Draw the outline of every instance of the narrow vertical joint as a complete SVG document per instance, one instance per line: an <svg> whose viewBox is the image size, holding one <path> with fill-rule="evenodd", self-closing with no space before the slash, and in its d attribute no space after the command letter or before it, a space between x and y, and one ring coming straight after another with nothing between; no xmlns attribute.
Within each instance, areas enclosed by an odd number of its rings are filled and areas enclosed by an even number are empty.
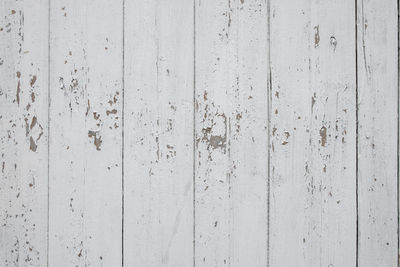
<svg viewBox="0 0 400 267"><path fill-rule="evenodd" d="M50 66L50 47L51 49L50 41L51 33L50 29L51 15L51 0L48 0L48 26L47 24L48 30L48 53L47 58L48 56L47 69L48 73L47 82L47 109L48 107L47 116L47 223L46 256L47 266L49 266L49 239L50 231L49 233L50 227L50 102L50 73L51 75Z"/></svg>
<svg viewBox="0 0 400 267"><path fill-rule="evenodd" d="M121 144L121 182L121 220L121 259L122 267L124 266L124 207L124 165L124 150L125 146L124 137L124 130L125 122L124 124L125 116L125 0L122 0L122 114L121 118L122 120L121 139L122 137Z"/></svg>
<svg viewBox="0 0 400 267"><path fill-rule="evenodd" d="M195 267L196 263L196 241L195 237L196 233L196 191L195 185L196 177L196 169L195 171L196 165L195 163L196 159L196 119L195 121L196 115L196 0L193 0L193 168L193 182L192 180L193 186L193 227L193 266Z"/></svg>
<svg viewBox="0 0 400 267"><path fill-rule="evenodd" d="M268 116L267 114L268 132L267 141L268 147L268 151L267 173L268 171L267 178L267 235L267 266L270 266L270 192L271 192L270 188L271 184L270 165L271 142L270 138L271 118L271 104L272 82L271 59L271 31L270 27L271 21L270 16L271 18L271 12L270 8L271 4L271 0L267 0L267 24L268 45L267 43L268 50L267 55L268 53L268 73L267 78L268 76L267 95L267 108Z"/></svg>
<svg viewBox="0 0 400 267"><path fill-rule="evenodd" d="M398 18L397 25L397 47L398 45L397 52L397 64L398 69L397 90L397 106L398 108L397 113L398 111L397 118L397 236L398 240L397 245L397 260L398 258L397 266L399 267L400 265L400 217L399 215L400 211L399 200L400 202L399 191L399 185L400 187L399 180L400 179L399 172L400 168L399 164L400 156L399 158L400 140L400 120L400 98L399 100L400 94L399 88L400 82L400 65L399 67L400 58L399 54L400 48L399 44L400 42L400 35L399 31L400 23L400 13L399 0L397 2L397 20Z"/></svg>
<svg viewBox="0 0 400 267"><path fill-rule="evenodd" d="M359 128L358 111L359 113L358 98L358 15L357 0L355 0L355 77L355 81L356 109L355 113L356 117L356 145L355 149L356 171L356 260L356 267L360 266L359 265L359 206L358 187L358 183L359 179L358 174L358 154L359 138L358 134Z"/></svg>

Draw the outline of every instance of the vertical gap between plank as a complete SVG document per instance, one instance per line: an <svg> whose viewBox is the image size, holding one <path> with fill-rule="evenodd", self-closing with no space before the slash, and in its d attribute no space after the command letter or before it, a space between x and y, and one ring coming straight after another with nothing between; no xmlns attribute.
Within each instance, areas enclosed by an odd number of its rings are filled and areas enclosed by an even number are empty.
<svg viewBox="0 0 400 267"><path fill-rule="evenodd" d="M125 122L124 124L125 116L125 0L122 0L122 116L122 120L121 139L122 137L121 144L121 182L121 261L122 267L124 266L124 207L124 165L125 167L124 160L124 151L125 147L124 136L124 130Z"/></svg>
<svg viewBox="0 0 400 267"><path fill-rule="evenodd" d="M358 25L358 14L357 1L359 0L355 0L355 77L355 90L356 100L355 98L356 104L356 146L355 150L356 170L356 267L358 267L359 261L358 262L359 256L359 210L358 183L359 179L358 174L358 155L359 135L358 137L359 125L358 114L359 110L358 101Z"/></svg>
<svg viewBox="0 0 400 267"><path fill-rule="evenodd" d="M399 127L400 125L399 118L400 120L400 99L399 101L400 94L399 90L400 76L400 68L399 64L400 58L399 54L400 48L399 44L400 40L399 28L400 24L400 17L399 13L400 11L399 4L399 0L397 2L397 58L398 75L397 80L397 240L398 238L397 247L397 266L399 267L400 265L400 235L399 237L400 231L400 224L399 226L400 221L399 212L400 212L399 208L399 203L400 199L399 194L399 185L400 187L399 180L399 164L400 156L399 158L400 141L399 137L400 131Z"/></svg>
<svg viewBox="0 0 400 267"><path fill-rule="evenodd" d="M51 0L48 0L48 52L47 59L48 57L47 65L48 63L47 69L48 73L47 82L47 106L48 110L47 117L47 226L46 249L46 261L47 267L49 267L49 254L50 248L49 250L50 220L50 164L50 108L51 104L50 85L50 73L51 75L50 66L50 59L51 39L50 41L51 35L50 27L51 17Z"/></svg>
<svg viewBox="0 0 400 267"><path fill-rule="evenodd" d="M195 186L196 176L196 171L195 169L196 165L195 161L196 161L196 119L196 66L196 0L193 0L193 57L193 182L192 180L193 186L193 237L192 235L193 241L193 266L195 267L196 261L196 237L195 239L196 231L196 190Z"/></svg>
<svg viewBox="0 0 400 267"><path fill-rule="evenodd" d="M267 50L268 64L268 71L267 78L268 76L267 95L267 120L268 126L267 145L268 149L267 158L267 266L270 266L270 200L271 184L270 165L271 145L270 143L271 139L270 135L271 131L270 132L271 124L271 104L272 100L271 96L272 92L272 82L271 59L271 31L270 27L271 21L270 16L271 18L271 0L267 0L267 38L268 42L267 46L268 52Z"/></svg>

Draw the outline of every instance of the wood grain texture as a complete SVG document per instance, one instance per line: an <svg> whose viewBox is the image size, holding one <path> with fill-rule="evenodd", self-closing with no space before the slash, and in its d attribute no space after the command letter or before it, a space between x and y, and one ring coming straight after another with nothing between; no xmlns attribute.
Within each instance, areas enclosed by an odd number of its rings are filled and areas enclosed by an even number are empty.
<svg viewBox="0 0 400 267"><path fill-rule="evenodd" d="M394 0L168 0L1 0L0 8L0 266L97 267L150 266L245 266L354 267L399 266L399 62L399 2Z"/></svg>
<svg viewBox="0 0 400 267"><path fill-rule="evenodd" d="M48 2L43 0L21 2L6 0L0 2L0 156L0 266L45 266L47 258L47 172L48 160L47 131L48 109L47 99L48 85Z"/></svg>
<svg viewBox="0 0 400 267"><path fill-rule="evenodd" d="M182 0L164 1L152 0L150 1L127 1L125 8L125 72L124 163L124 266L191 266L193 262L193 87L193 1Z"/></svg>
<svg viewBox="0 0 400 267"><path fill-rule="evenodd" d="M388 1L358 0L357 5L357 23L358 93L358 141L358 195L359 211L358 216L359 226L358 237L359 256L358 260L359 266L398 266L398 209L394 204L398 199L398 145L397 141L398 127L398 43L397 35L398 31L397 23L398 17L397 1Z"/></svg>
<svg viewBox="0 0 400 267"><path fill-rule="evenodd" d="M355 18L354 3L347 1L276 1L272 0L270 18L272 99L271 108L271 149L270 266L355 266L356 254L356 125Z"/></svg>
<svg viewBox="0 0 400 267"><path fill-rule="evenodd" d="M112 1L108 0L94 1L90 0L78 1L57 0L51 2L50 55L51 62L50 85L51 104L50 109L50 137L49 234L49 266L120 266L122 262L122 158L122 133L121 129L122 101L122 42L123 10L122 1Z"/></svg>
<svg viewBox="0 0 400 267"><path fill-rule="evenodd" d="M267 6L265 1L196 1L196 55L195 60L196 74L195 117L196 123L195 182L195 266L266 266L267 260L268 226L267 222L268 204L268 93L267 89L268 59L268 34Z"/></svg>

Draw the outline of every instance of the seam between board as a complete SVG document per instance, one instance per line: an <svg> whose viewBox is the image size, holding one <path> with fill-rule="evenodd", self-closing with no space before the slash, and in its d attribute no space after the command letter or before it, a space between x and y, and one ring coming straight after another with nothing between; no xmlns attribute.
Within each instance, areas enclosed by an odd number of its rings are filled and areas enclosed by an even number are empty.
<svg viewBox="0 0 400 267"><path fill-rule="evenodd" d="M121 263L122 267L124 266L124 210L125 212L124 200L125 196L124 195L125 186L124 181L124 166L125 168L124 160L124 156L125 144L124 140L125 114L125 0L122 0L122 114L121 118L122 120L121 139L122 137L121 144Z"/></svg>
<svg viewBox="0 0 400 267"><path fill-rule="evenodd" d="M48 26L47 24L48 30L48 51L47 58L48 56L47 67L47 72L48 70L47 77L47 109L48 107L47 114L47 226L46 249L46 265L49 267L49 252L50 218L50 163L50 107L51 103L50 92L50 73L51 75L50 66L50 58L51 40L50 42L51 32L50 26L51 18L51 0L48 0Z"/></svg>
<svg viewBox="0 0 400 267"><path fill-rule="evenodd" d="M400 212L399 207L400 209L399 203L400 199L399 194L399 177L399 164L400 156L399 158L400 141L399 137L400 131L399 126L400 128L400 98L399 100L400 95L399 88L400 76L400 72L399 63L400 59L399 54L400 48L399 44L400 40L399 28L400 24L399 7L399 0L397 2L397 66L398 70L397 85L397 240L397 266L399 267L400 265L400 235L399 237L400 231L399 232L400 224L399 226L400 221L399 212Z"/></svg>
<svg viewBox="0 0 400 267"><path fill-rule="evenodd" d="M268 150L267 157L267 266L270 266L270 203L271 181L270 169L271 149L271 138L270 134L271 122L271 105L272 97L271 99L272 87L272 82L271 59L271 29L270 31L271 20L270 18L271 12L270 8L271 4L271 0L267 0L267 36L268 40L267 43L268 49L267 53L268 61L268 71L267 78L268 76L267 93L267 122L268 126L267 143Z"/></svg>
<svg viewBox="0 0 400 267"><path fill-rule="evenodd" d="M355 77L355 92L356 110L355 114L356 118L356 145L355 149L356 171L356 267L360 266L359 265L359 200L358 193L359 189L358 185L359 179L358 174L359 166L358 159L359 133L359 128L358 111L359 113L358 98L358 14L358 10L357 6L358 0L355 0Z"/></svg>
<svg viewBox="0 0 400 267"><path fill-rule="evenodd" d="M193 0L193 57L193 156L193 182L192 180L193 186L193 214L193 237L192 235L193 241L193 266L195 267L196 263L196 189L195 185L196 179L196 141L196 0Z"/></svg>

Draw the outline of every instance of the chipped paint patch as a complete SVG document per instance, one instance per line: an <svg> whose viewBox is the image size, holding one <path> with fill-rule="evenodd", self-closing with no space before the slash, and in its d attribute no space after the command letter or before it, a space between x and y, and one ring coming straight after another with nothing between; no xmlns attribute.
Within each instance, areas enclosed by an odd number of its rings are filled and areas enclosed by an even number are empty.
<svg viewBox="0 0 400 267"><path fill-rule="evenodd" d="M101 149L102 139L100 135L99 136L99 131L95 131L89 130L88 132L88 136L89 138L93 138L94 147L95 146L97 151L100 151Z"/></svg>

